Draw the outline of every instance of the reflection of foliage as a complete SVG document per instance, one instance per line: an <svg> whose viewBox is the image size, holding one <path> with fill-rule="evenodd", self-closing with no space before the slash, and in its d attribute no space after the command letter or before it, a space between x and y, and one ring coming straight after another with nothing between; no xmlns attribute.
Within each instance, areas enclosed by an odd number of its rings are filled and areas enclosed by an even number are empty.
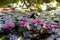
<svg viewBox="0 0 60 40"><path fill-rule="evenodd" d="M14 3L20 1L18 0L0 0L0 6L2 6L6 5L10 3Z"/></svg>
<svg viewBox="0 0 60 40"><path fill-rule="evenodd" d="M55 1L53 0L43 0L44 3L49 3Z"/></svg>
<svg viewBox="0 0 60 40"><path fill-rule="evenodd" d="M43 9L38 9L39 12L43 11L41 10Z"/></svg>
<svg viewBox="0 0 60 40"><path fill-rule="evenodd" d="M11 5L7 5L7 7L11 7Z"/></svg>
<svg viewBox="0 0 60 40"><path fill-rule="evenodd" d="M56 10L56 8L54 7L50 8L49 7L46 11Z"/></svg>
<svg viewBox="0 0 60 40"><path fill-rule="evenodd" d="M26 5L28 7L29 7L33 4L37 4L35 5L39 7L40 4L46 2L44 3L49 3L55 0L0 0L0 5L6 5L10 3L14 3L20 1ZM27 3L28 3L28 4L27 5Z"/></svg>
<svg viewBox="0 0 60 40"><path fill-rule="evenodd" d="M52 7L48 6L46 11L56 10L56 7Z"/></svg>
<svg viewBox="0 0 60 40"><path fill-rule="evenodd" d="M56 10L56 7L52 7L51 10Z"/></svg>
<svg viewBox="0 0 60 40"><path fill-rule="evenodd" d="M40 8L40 6L42 3L49 3L55 0L21 0L23 4L24 3L28 7L32 6L32 4L36 4L36 6L37 8ZM27 4L27 3L29 3ZM28 4L30 4L28 5Z"/></svg>
<svg viewBox="0 0 60 40"><path fill-rule="evenodd" d="M32 6L36 7L39 11L41 7L41 4L46 3L46 4L49 3L53 2L55 0L0 0L0 6L4 6L10 3L15 3L21 1L21 3L23 3L22 7L25 6L28 8ZM53 8L48 7L47 10L55 10L57 8L53 7ZM60 3L60 0L56 0L56 1ZM8 7L11 7L9 4ZM60 5L60 4L59 3L59 5Z"/></svg>
<svg viewBox="0 0 60 40"><path fill-rule="evenodd" d="M55 0L58 2L58 6L60 6L60 0Z"/></svg>
<svg viewBox="0 0 60 40"><path fill-rule="evenodd" d="M23 6L24 4L28 7L32 6L31 5L36 3L36 0L21 0L22 3L24 3ZM27 3L28 3L28 4L27 5Z"/></svg>
<svg viewBox="0 0 60 40"><path fill-rule="evenodd" d="M55 0L59 3L60 1L60 0Z"/></svg>

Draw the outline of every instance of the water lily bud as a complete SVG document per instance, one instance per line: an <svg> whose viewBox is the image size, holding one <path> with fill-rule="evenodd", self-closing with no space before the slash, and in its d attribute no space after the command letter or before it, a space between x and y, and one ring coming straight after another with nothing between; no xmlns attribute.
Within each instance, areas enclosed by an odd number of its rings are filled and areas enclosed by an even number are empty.
<svg viewBox="0 0 60 40"><path fill-rule="evenodd" d="M57 29L59 27L57 25L53 25L53 28Z"/></svg>
<svg viewBox="0 0 60 40"><path fill-rule="evenodd" d="M36 24L36 21L32 21L31 24L34 24L32 25Z"/></svg>
<svg viewBox="0 0 60 40"><path fill-rule="evenodd" d="M8 24L8 27L13 28L14 28L14 24Z"/></svg>
<svg viewBox="0 0 60 40"><path fill-rule="evenodd" d="M50 26L50 24L45 24L45 26L44 24L45 28L49 28Z"/></svg>
<svg viewBox="0 0 60 40"><path fill-rule="evenodd" d="M24 26L27 22L23 21L21 22L19 23Z"/></svg>
<svg viewBox="0 0 60 40"><path fill-rule="evenodd" d="M42 21L38 19L39 20L36 20L37 23L41 23Z"/></svg>
<svg viewBox="0 0 60 40"><path fill-rule="evenodd" d="M8 25L7 25L2 28L7 30L8 29L9 29Z"/></svg>

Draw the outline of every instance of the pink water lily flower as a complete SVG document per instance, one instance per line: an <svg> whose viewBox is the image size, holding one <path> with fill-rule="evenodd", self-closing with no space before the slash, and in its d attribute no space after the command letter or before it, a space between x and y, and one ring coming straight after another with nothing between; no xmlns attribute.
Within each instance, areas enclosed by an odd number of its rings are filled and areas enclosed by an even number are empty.
<svg viewBox="0 0 60 40"><path fill-rule="evenodd" d="M50 27L50 24L45 24L45 27L48 28Z"/></svg>
<svg viewBox="0 0 60 40"><path fill-rule="evenodd" d="M8 24L9 29L10 28L14 28L14 24Z"/></svg>
<svg viewBox="0 0 60 40"><path fill-rule="evenodd" d="M33 24L33 25L37 23L36 21L32 21L31 24Z"/></svg>
<svg viewBox="0 0 60 40"><path fill-rule="evenodd" d="M36 21L37 23L41 23L42 21L38 19Z"/></svg>
<svg viewBox="0 0 60 40"><path fill-rule="evenodd" d="M19 23L23 26L28 22L22 21Z"/></svg>
<svg viewBox="0 0 60 40"><path fill-rule="evenodd" d="M7 29L5 30L9 29L8 25L4 26L3 25L3 29Z"/></svg>
<svg viewBox="0 0 60 40"><path fill-rule="evenodd" d="M25 18L20 19L23 21L27 21L27 18L23 17Z"/></svg>
<svg viewBox="0 0 60 40"><path fill-rule="evenodd" d="M59 27L56 25L54 25L53 28L57 29Z"/></svg>

